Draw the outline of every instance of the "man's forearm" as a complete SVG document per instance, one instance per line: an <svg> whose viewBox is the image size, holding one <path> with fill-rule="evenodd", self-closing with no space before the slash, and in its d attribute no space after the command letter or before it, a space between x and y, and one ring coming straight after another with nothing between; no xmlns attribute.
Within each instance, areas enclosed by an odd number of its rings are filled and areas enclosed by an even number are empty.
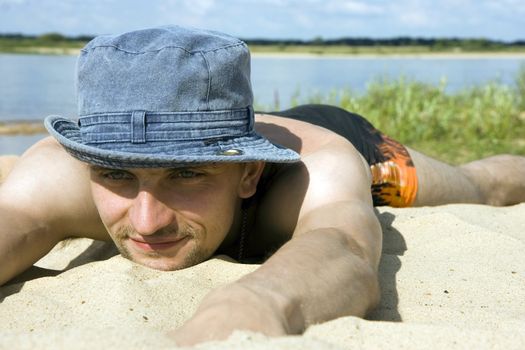
<svg viewBox="0 0 525 350"><path fill-rule="evenodd" d="M362 316L377 303L379 296L377 277L374 265L367 261L357 244L342 233L334 229L320 229L298 236L287 243L257 270L235 282L210 292L204 299L193 317L180 328L169 334L176 340L178 345L188 346L203 341L225 339L236 329L250 330L272 336L301 333L309 325L348 315ZM206 332L201 332L205 325Z"/></svg>
<svg viewBox="0 0 525 350"><path fill-rule="evenodd" d="M288 333L300 333L309 325L347 315L362 316L378 302L379 292L376 269L366 258L358 244L342 232L335 229L319 229L293 238L257 270L241 279L236 283L254 291L264 299L278 306L286 317Z"/></svg>
<svg viewBox="0 0 525 350"><path fill-rule="evenodd" d="M60 239L52 235L47 227L38 224L32 219L4 206L0 205L0 286L29 267L53 248L53 247Z"/></svg>
<svg viewBox="0 0 525 350"><path fill-rule="evenodd" d="M377 273L381 250L381 227L368 202L364 201L340 202L311 211L310 215L303 215L296 225L293 238L285 244L255 271L234 282L210 292L201 303L194 316L180 328L171 333L179 345L189 345L208 340L226 339L235 329L256 331L272 336L301 333L309 325L348 315L364 316L366 312L375 306L379 299L379 289ZM207 328L207 333L202 333L203 326Z"/></svg>

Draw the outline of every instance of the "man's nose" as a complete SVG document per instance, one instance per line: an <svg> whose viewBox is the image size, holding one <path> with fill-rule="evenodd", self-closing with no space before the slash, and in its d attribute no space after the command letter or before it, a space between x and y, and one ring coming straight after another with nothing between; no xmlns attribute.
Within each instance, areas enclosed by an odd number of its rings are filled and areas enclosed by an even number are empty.
<svg viewBox="0 0 525 350"><path fill-rule="evenodd" d="M134 200L133 204L128 213L131 224L137 233L143 235L150 235L169 225L173 222L175 214L172 210L150 192L148 191L140 191Z"/></svg>

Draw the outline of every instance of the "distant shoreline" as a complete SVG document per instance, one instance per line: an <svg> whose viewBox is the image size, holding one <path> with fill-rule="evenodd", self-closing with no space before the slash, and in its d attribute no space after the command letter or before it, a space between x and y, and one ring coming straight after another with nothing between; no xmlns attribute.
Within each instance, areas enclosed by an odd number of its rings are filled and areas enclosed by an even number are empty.
<svg viewBox="0 0 525 350"><path fill-rule="evenodd" d="M327 52L307 52L293 51L277 52L273 50L264 51L259 47L251 52L251 56L257 58L289 58L298 59L302 58L309 59L313 58L346 59L379 59L383 58L396 59L406 59L408 58L421 59L517 59L521 58L525 59L525 51L521 52L498 51L480 52L452 52L448 51L438 52L383 52L379 53L373 52L343 52L339 53ZM80 53L80 49L74 48L33 47L27 48L20 50L0 50L0 54L27 55L47 55L70 56L75 56Z"/></svg>
<svg viewBox="0 0 525 350"><path fill-rule="evenodd" d="M466 52L456 53L446 52L424 53L386 53L382 54L372 53L349 53L335 54L329 53L325 54L303 53L296 52L292 53L264 52L252 52L251 57L278 58L303 58L307 59L311 58L350 59L379 59L383 58L396 59L416 58L427 59L495 59L500 58L517 59L521 58L525 59L525 52L474 52L470 53Z"/></svg>
<svg viewBox="0 0 525 350"><path fill-rule="evenodd" d="M47 132L45 128L42 120L7 120L5 121L0 121L0 135L5 136L27 135L42 134Z"/></svg>

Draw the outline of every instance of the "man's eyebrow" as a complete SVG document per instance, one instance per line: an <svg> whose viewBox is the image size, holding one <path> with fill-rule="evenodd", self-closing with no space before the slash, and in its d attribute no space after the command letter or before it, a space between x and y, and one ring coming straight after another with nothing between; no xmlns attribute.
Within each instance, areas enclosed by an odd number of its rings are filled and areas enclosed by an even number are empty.
<svg viewBox="0 0 525 350"><path fill-rule="evenodd" d="M89 169L93 171L99 171L110 170L110 168L108 168L96 165L89 165Z"/></svg>
<svg viewBox="0 0 525 350"><path fill-rule="evenodd" d="M166 167L163 169L167 172L179 171L185 169L210 168L218 168L221 163L213 162L211 163L184 163L176 164L171 167ZM127 169L105 167L92 164L94 165L89 165L89 169L93 171L102 171L115 170L128 171L133 170L133 168Z"/></svg>
<svg viewBox="0 0 525 350"><path fill-rule="evenodd" d="M210 163L182 163L178 164L173 167L165 168L170 171L174 171L184 169L208 168L215 168L219 167L219 163L214 162Z"/></svg>

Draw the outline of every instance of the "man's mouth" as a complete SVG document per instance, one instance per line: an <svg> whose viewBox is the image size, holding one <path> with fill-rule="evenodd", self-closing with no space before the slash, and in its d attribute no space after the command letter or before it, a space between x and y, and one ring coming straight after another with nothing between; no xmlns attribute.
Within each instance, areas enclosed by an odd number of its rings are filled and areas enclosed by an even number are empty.
<svg viewBox="0 0 525 350"><path fill-rule="evenodd" d="M152 240L147 240L136 238L130 238L130 240L135 246L144 251L155 251L171 249L172 248L183 245L191 236L185 236L180 238L174 239Z"/></svg>

